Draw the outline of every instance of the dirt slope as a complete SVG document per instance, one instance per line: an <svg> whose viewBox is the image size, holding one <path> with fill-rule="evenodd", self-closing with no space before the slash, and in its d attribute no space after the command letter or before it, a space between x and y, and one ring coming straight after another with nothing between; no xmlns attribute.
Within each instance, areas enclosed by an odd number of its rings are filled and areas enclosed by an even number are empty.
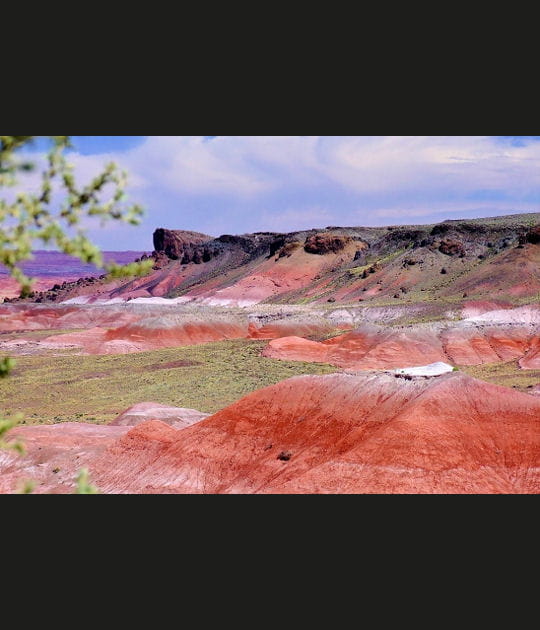
<svg viewBox="0 0 540 630"><path fill-rule="evenodd" d="M297 336L283 337L271 340L262 355L274 359L326 362L343 368L360 369L386 369L407 366L418 366L440 361L463 366L502 362L520 359L520 366L525 369L538 367L540 352L540 327L531 325L497 326L473 325L465 323L443 326L418 326L399 329L365 324L349 333L321 342L312 341Z"/></svg>
<svg viewBox="0 0 540 630"><path fill-rule="evenodd" d="M339 374L320 377L296 377L251 394L210 417L179 431L155 419L138 425L108 444L106 449L81 459L91 468L93 481L105 492L174 493L535 493L539 492L540 434L540 399L454 373L435 378L406 380L386 374L355 375ZM68 492L65 480L73 473L80 446L73 447L70 460L65 456L62 484L51 470L43 475L42 491ZM16 477L35 468L36 450L29 468L4 460L0 484L5 492ZM21 437L31 434L34 427L19 430Z"/></svg>

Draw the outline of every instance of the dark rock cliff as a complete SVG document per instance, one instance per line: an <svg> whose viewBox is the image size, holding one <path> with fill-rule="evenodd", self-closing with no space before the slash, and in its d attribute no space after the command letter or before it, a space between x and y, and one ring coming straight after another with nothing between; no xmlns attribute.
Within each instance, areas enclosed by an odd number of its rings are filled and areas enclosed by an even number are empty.
<svg viewBox="0 0 540 630"><path fill-rule="evenodd" d="M198 232L178 230L171 230L163 228L159 228L154 231L153 238L154 248L157 253L163 252L171 259L175 260L182 259L186 251L193 249L193 247L212 240L212 237Z"/></svg>
<svg viewBox="0 0 540 630"><path fill-rule="evenodd" d="M302 244L305 252L316 255L324 255L341 251L352 241L359 243L356 259L360 259L368 252L377 255L387 255L404 248L437 250L446 255L459 257L485 255L489 249L491 253L526 242L540 243L540 227L527 228L520 219L509 216L507 222L488 219L485 223L481 220L445 221L436 225L416 226L391 226L384 228L373 228L353 227L343 228L331 226L323 230L308 230L286 234L270 232L236 235L226 234L216 238L196 232L158 228L154 233L155 256L162 256L187 264L192 263L199 264L207 262L226 253L233 254L240 264L261 256L288 256Z"/></svg>

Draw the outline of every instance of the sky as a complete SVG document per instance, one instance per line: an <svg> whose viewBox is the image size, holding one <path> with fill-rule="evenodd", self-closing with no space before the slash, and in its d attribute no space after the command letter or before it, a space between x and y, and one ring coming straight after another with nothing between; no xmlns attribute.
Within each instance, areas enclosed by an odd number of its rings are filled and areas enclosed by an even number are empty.
<svg viewBox="0 0 540 630"><path fill-rule="evenodd" d="M86 182L111 160L129 171L128 201L142 204L147 213L139 227L110 224L104 229L90 227L88 235L105 250L152 250L152 232L158 227L193 230L214 236L262 231L284 232L330 226L373 226L439 222L446 219L471 218L540 211L540 136L72 136L74 147L69 156L80 182Z"/></svg>

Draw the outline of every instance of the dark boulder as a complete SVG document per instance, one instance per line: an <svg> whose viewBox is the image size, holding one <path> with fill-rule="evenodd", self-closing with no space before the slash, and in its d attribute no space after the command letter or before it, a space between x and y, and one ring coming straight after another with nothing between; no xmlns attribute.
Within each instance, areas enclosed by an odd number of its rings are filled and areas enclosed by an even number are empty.
<svg viewBox="0 0 540 630"><path fill-rule="evenodd" d="M164 252L168 258L175 260L182 260L185 250L197 245L207 242L213 238L209 236L198 232L178 230L172 230L161 228L157 228L153 235L154 248L157 253Z"/></svg>
<svg viewBox="0 0 540 630"><path fill-rule="evenodd" d="M445 234L449 231L450 231L451 227L450 225L442 223L443 224L438 224L434 226L430 233L433 236L441 234Z"/></svg>
<svg viewBox="0 0 540 630"><path fill-rule="evenodd" d="M441 241L439 248L440 252L446 255L453 256L458 256L465 255L465 248L462 242L447 238L446 238Z"/></svg>
<svg viewBox="0 0 540 630"><path fill-rule="evenodd" d="M347 244L352 240L350 237L330 234L315 234L306 238L304 246L304 250L308 253L322 255L330 253L336 253L344 249Z"/></svg>
<svg viewBox="0 0 540 630"><path fill-rule="evenodd" d="M527 233L526 238L527 242L534 244L540 244L540 225L533 228Z"/></svg>

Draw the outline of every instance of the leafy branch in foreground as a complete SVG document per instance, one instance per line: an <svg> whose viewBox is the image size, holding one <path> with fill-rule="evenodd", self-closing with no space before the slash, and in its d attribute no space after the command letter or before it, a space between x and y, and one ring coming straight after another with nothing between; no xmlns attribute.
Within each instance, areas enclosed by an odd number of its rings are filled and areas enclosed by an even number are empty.
<svg viewBox="0 0 540 630"><path fill-rule="evenodd" d="M18 440L10 442L5 442L4 437L8 431L18 424L22 416L21 414L17 414L17 415L9 419L0 418L0 449L11 449L16 450L19 454L24 454L24 445ZM15 364L14 360L9 357L0 358L0 380L7 377Z"/></svg>
<svg viewBox="0 0 540 630"><path fill-rule="evenodd" d="M21 285L21 297L27 297L31 291L32 280L21 270L20 263L31 258L35 243L56 246L57 250L104 269L114 277L143 275L151 270L152 260L133 263L123 267L115 263L106 263L99 248L88 238L81 226L82 220L89 217L100 217L102 226L110 219L138 226L144 210L137 204L127 205L125 191L127 174L111 162L106 164L102 172L85 185L76 183L73 165L69 164L64 154L65 150L72 147L69 136L45 136L53 144L47 156L47 166L41 174L40 182L36 192L14 191L10 201L0 198L0 262L6 266L11 274ZM25 159L17 159L17 152L21 152L35 141L38 136L0 136L0 188L15 188L18 184L17 173L32 172L36 166ZM74 229L76 233L72 236L66 232Z"/></svg>
<svg viewBox="0 0 540 630"><path fill-rule="evenodd" d="M15 365L15 361L10 357L4 357L0 359L0 378L4 378L8 375Z"/></svg>
<svg viewBox="0 0 540 630"><path fill-rule="evenodd" d="M74 494L99 494L99 490L93 485L89 483L89 473L87 468L82 468L79 472L76 478L76 488Z"/></svg>
<svg viewBox="0 0 540 630"><path fill-rule="evenodd" d="M19 485L18 494L32 494L35 488L36 484L37 483L32 480L25 480Z"/></svg>
<svg viewBox="0 0 540 630"><path fill-rule="evenodd" d="M20 420L21 415L10 419L0 419L0 449L11 449L16 451L20 454L24 454L25 452L24 444L19 440L7 442L3 439L6 433L17 425Z"/></svg>
<svg viewBox="0 0 540 630"><path fill-rule="evenodd" d="M21 297L29 297L33 281L22 271L21 263L32 258L32 252L36 244L52 245L62 252L106 270L113 277L141 276L149 272L154 262L148 260L123 266L113 263L106 263L99 248L86 235L80 224L85 218L100 217L102 226L110 219L138 226L144 210L138 205L127 205L125 191L127 174L112 163L106 164L102 172L85 185L76 182L73 165L68 163L64 154L65 150L72 147L69 136L40 136L53 145L47 155L45 168L34 191L18 191L18 174L33 173L36 164L23 156L25 151L39 136L0 136L0 189L12 189L8 195L0 197L0 261L21 286ZM0 448L12 449L24 454L24 445L18 440L6 442L3 437L19 422L21 415L8 419L0 418ZM84 469L78 473L76 494L94 494L99 491L88 482L88 471ZM14 365L13 358L0 358L0 379L7 377ZM19 491L25 494L31 493L34 487L33 481L26 481Z"/></svg>

